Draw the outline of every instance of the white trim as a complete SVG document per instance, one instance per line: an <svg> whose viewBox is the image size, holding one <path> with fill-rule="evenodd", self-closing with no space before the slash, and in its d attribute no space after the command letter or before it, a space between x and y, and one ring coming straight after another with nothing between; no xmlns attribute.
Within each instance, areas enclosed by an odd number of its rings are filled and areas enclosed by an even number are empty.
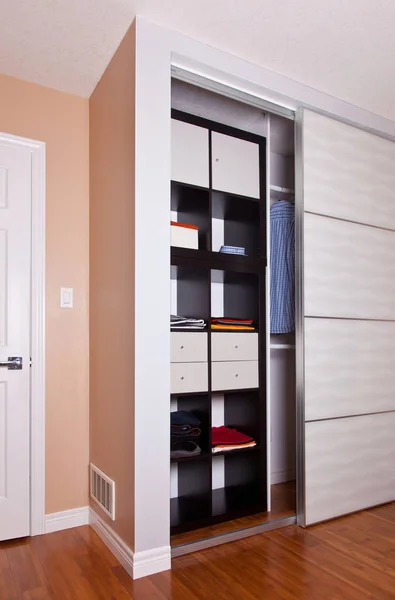
<svg viewBox="0 0 395 600"><path fill-rule="evenodd" d="M160 548L156 548L146 551L142 551L134 554L133 561L133 578L136 579L171 569L171 550L170 546L165 546Z"/></svg>
<svg viewBox="0 0 395 600"><path fill-rule="evenodd" d="M78 508L45 515L45 533L49 533L64 530L89 524L89 506Z"/></svg>
<svg viewBox="0 0 395 600"><path fill-rule="evenodd" d="M0 133L0 143L13 146L22 145L31 149L32 157L32 260L31 313L31 355L32 359L31 376L31 463L30 472L31 482L30 531L31 535L38 535L44 533L45 529L45 205L46 191L45 186L46 172L45 143L8 134ZM24 368L30 368L27 363Z"/></svg>
<svg viewBox="0 0 395 600"><path fill-rule="evenodd" d="M127 545L109 525L91 508L89 508L89 522L91 526L116 558L131 577L133 578L133 552Z"/></svg>
<svg viewBox="0 0 395 600"><path fill-rule="evenodd" d="M171 551L170 546L163 547L141 552L135 554L113 529L91 508L89 510L89 517L90 525L117 559L130 576L134 579L136 579L171 569Z"/></svg>

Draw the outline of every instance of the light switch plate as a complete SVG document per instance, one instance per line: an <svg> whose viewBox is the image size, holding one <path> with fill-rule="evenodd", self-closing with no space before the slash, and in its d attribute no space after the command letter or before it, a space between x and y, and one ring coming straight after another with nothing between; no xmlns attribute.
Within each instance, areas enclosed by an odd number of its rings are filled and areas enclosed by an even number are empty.
<svg viewBox="0 0 395 600"><path fill-rule="evenodd" d="M73 288L63 288L63 286L60 290L60 307L63 308L73 308Z"/></svg>

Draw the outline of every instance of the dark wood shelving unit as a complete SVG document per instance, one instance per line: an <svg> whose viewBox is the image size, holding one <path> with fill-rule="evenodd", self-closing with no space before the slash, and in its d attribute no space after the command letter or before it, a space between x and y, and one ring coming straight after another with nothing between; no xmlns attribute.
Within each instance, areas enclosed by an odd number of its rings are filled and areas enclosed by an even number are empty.
<svg viewBox="0 0 395 600"><path fill-rule="evenodd" d="M188 410L196 414L201 422L202 437L199 444L203 454L171 460L177 464L178 497L170 499L171 535L267 510L266 371L266 171L266 142L264 138L173 110L172 118L209 129L209 140L214 131L259 144L260 197L256 199L212 189L211 156L210 150L210 180L208 189L173 181L171 185L171 208L178 213L178 221L199 226L199 250L172 247L170 251L171 277L177 281L177 313L188 317L203 318L207 324L208 392L175 394L178 410ZM211 319L222 316L243 319L252 319L256 328L254 332L240 330L240 334L253 333L258 334L258 359L259 387L213 391L211 372L212 334L239 333L235 331L211 330ZM244 448L212 454L212 402L218 394L224 396L224 424L253 437L257 444L254 448ZM248 256L221 253L213 245L212 219L223 219L224 245L244 246ZM212 284L223 284L223 315L212 315ZM213 461L222 461L224 466L224 487L212 489Z"/></svg>

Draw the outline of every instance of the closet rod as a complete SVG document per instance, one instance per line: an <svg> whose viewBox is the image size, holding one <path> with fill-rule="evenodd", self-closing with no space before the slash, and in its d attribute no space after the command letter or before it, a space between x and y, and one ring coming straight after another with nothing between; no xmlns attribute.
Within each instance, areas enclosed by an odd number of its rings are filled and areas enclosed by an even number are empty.
<svg viewBox="0 0 395 600"><path fill-rule="evenodd" d="M274 185L270 185L270 190L274 192L277 192L285 194L289 194L293 195L295 194L295 190L288 188L283 187Z"/></svg>
<svg viewBox="0 0 395 600"><path fill-rule="evenodd" d="M291 349L295 349L295 345L289 344L270 344L270 349L282 349L286 350Z"/></svg>

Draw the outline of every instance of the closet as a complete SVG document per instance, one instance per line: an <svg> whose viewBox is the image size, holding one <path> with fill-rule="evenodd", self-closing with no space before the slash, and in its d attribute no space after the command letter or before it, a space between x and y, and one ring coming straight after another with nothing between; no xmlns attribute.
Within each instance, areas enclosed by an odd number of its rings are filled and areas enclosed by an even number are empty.
<svg viewBox="0 0 395 600"><path fill-rule="evenodd" d="M171 328L171 390L170 409L172 414L171 443L171 524L172 546L295 515L295 485L295 328L281 334L270 334L270 207L280 201L294 207L294 121L178 81L172 80L171 159L171 224L173 245L171 249L171 314L198 320ZM224 427L240 435L233 448L215 442ZM187 425L185 438L179 433L183 425Z"/></svg>

